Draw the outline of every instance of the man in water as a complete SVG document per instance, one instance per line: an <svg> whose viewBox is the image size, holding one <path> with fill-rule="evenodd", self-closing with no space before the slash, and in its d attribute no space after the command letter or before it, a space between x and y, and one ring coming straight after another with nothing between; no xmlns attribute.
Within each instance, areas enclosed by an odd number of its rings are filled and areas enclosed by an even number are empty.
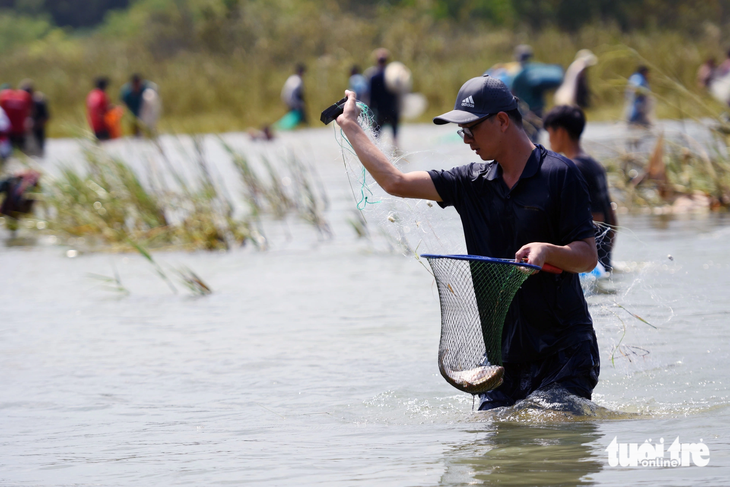
<svg viewBox="0 0 730 487"><path fill-rule="evenodd" d="M546 116L544 120L544 126L548 132L551 149L556 152L561 153L573 161L580 171L586 181L591 202L591 210L593 221L607 224L611 226L599 243L597 247L599 261L607 272L612 270L611 259L611 252L615 235L614 228L617 224L617 219L610 199L605 168L594 159L583 151L580 139L586 123L585 115L580 108L572 106L556 106Z"/></svg>
<svg viewBox="0 0 730 487"><path fill-rule="evenodd" d="M454 123L459 125L458 133L482 161L446 170L418 171L403 173L393 166L357 123L358 111L353 92L346 92L348 99L343 113L337 120L360 160L384 190L395 196L434 200L442 207L454 205L461 218L469 254L514 259L539 266L550 264L566 271L558 275L541 272L527 280L517 293L506 318L502 342L504 381L500 387L481 395L480 410L509 406L535 392L556 389L590 399L599 375L599 353L591 319L577 273L590 271L596 266L597 256L587 187L579 171L571 161L532 143L524 130L516 99L504 83L487 75L467 80L458 93L454 110L433 119L436 124Z"/></svg>

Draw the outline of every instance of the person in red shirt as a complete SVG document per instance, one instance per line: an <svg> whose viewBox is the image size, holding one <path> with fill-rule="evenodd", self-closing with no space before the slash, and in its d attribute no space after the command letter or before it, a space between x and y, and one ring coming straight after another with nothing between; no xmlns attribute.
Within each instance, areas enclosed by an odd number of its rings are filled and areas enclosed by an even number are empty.
<svg viewBox="0 0 730 487"><path fill-rule="evenodd" d="M87 113L87 117L90 125L97 139L101 141L110 139L110 130L105 121L105 117L110 108L109 100L105 91L108 85L109 80L105 77L98 77L95 82L96 88L90 92L86 99Z"/></svg>
<svg viewBox="0 0 730 487"><path fill-rule="evenodd" d="M10 122L9 138L13 146L17 147L21 150L25 148L26 125L32 106L32 96L23 90L6 89L0 92L0 106L5 112Z"/></svg>

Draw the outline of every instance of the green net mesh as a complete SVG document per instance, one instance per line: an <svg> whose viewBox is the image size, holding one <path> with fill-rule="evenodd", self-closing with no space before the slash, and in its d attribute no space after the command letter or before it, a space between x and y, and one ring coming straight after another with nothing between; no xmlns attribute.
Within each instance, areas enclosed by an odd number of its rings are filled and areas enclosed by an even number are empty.
<svg viewBox="0 0 730 487"><path fill-rule="evenodd" d="M449 384L465 392L476 394L494 389L501 384L504 372L501 353L502 331L506 314L517 290L528 277L539 270L537 266L516 263L512 261L475 256L452 256L424 255L433 270L439 293L441 309L441 333L439 349L439 370Z"/></svg>

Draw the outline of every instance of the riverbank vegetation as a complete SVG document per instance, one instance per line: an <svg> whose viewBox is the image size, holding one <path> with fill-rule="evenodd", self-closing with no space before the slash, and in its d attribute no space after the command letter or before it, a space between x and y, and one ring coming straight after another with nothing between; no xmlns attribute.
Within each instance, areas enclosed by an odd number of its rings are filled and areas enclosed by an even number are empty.
<svg viewBox="0 0 730 487"><path fill-rule="evenodd" d="M307 64L305 82L310 120L316 120L320 110L342 95L351 65L370 66L374 49L384 45L413 71L414 90L425 94L430 104L421 121L450 108L462 80L480 74L495 63L511 60L513 47L524 42L533 45L536 60L568 66L578 49L592 49L601 62L591 69L590 80L595 95L588 115L591 120L619 119L622 115L624 85L638 63L644 63L711 103L695 86L696 69L708 57L722 58L730 40L724 27L730 13L726 0L712 0L690 8L685 2L652 0L604 2L497 0L454 1L444 0L361 2L337 2L326 0L141 0L131 2L104 0L83 2L96 13L83 25L75 25L51 6L75 2L17 2L2 0L0 6L16 8L0 11L0 82L18 83L22 78L33 78L37 89L47 94L54 118L49 128L51 136L68 136L85 126L84 101L94 77L103 74L112 78L110 92L115 99L119 88L136 71L159 85L165 110L160 125L161 131L194 133L236 131L272 123L286 112L278 96L282 85L297 61ZM692 103L677 103L672 87L655 84L658 118L705 115ZM103 4L111 7L102 18L97 7Z"/></svg>
<svg viewBox="0 0 730 487"><path fill-rule="evenodd" d="M287 152L272 154L247 154L220 141L230 156L238 176L238 181L225 181L206 157L201 137L192 137L193 153L173 162L158 142L148 142L157 148L156 156L148 159L142 171L140 165L111 154L95 144L90 143L83 145L83 159L52 172L44 173L40 192L32 197L38 201L34 217L25 219L25 228L37 229L53 236L57 243L63 243L82 250L132 251L141 249L226 250L248 244L266 250L268 243L261 221L266 220L283 220L292 216L311 224L322 237L329 237L329 226L324 216L329 201L315 172L295 155ZM233 194L230 186L241 189Z"/></svg>
<svg viewBox="0 0 730 487"><path fill-rule="evenodd" d="M82 19L66 16L53 8L74 2L19 2L0 0L0 18L0 81L16 83L30 77L49 100L53 116L51 136L78 136L85 127L84 100L96 75L110 76L112 97L134 71L157 83L164 103L161 132L192 133L236 131L269 124L285 113L278 92L297 61L308 65L305 82L310 120L317 120L319 110L342 95L351 65L370 66L374 49L384 45L413 71L414 89L428 97L429 108L420 121L452 108L453 96L465 79L480 74L495 63L510 61L516 44L532 44L536 60L568 66L579 49L591 48L600 60L588 73L594 96L588 114L589 121L622 119L626 79L639 63L649 65L657 118L695 118L716 120L717 150L686 144L661 143L644 154L628 151L606 162L613 192L627 211L645 208L667 213L682 205L724 208L730 204L730 160L726 130L720 120L724 108L695 85L696 68L708 57L722 58L730 40L725 27L730 19L730 1L712 0L690 9L681 1L619 0L613 2L535 1L516 0L347 2L320 0L107 0L85 1L90 14ZM89 144L80 163L44 180L43 221L34 222L66 241L74 239L111 249L153 248L226 249L249 242L265 249L266 239L258 220L295 214L312 224L324 236L329 234L326 196L314 174L293 153L273 161L238 152L221 141L239 176L248 213L236 214L234 200L211 176L202 151L191 156L192 179L184 179L171 164L163 163L155 177L135 172L132 165Z"/></svg>

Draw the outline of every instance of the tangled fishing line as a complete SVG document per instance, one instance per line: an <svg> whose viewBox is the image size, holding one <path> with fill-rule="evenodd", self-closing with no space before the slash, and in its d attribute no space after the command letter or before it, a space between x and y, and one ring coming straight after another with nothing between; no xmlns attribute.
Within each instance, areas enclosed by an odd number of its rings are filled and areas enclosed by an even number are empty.
<svg viewBox="0 0 730 487"><path fill-rule="evenodd" d="M342 159L356 209L357 217L351 224L356 227L357 234L368 236L374 243L382 241L391 250L406 255L415 255L418 259L418 253L427 252L451 252L464 250L463 239L458 231L454 232L446 227L446 215L441 212L435 203L425 200L398 198L392 197L379 186L359 160L350 142L336 124L334 130L335 139L340 147ZM370 108L362 102L356 102L360 111L358 123L370 139L387 158L390 163L399 168L408 163L405 155L386 145L381 137L377 135L375 116Z"/></svg>
<svg viewBox="0 0 730 487"><path fill-rule="evenodd" d="M390 248L406 255L413 255L420 261L419 254L453 254L426 256L433 270L442 303L442 326L438 362L441 373L450 384L460 390L474 394L497 387L501 382L501 334L503 315L520 285L534 270L522 269L495 261L487 262L480 258L464 260L445 258L464 252L464 239L459 226L454 232L454 215L440 210L435 204L424 200L413 200L391 197L378 185L359 160L350 142L336 125L334 132L341 154L359 220L364 228L358 233L374 238L376 233L384 238ZM633 271L619 273L620 280L615 282L610 263L613 244L619 228L596 222L596 241L600 258L606 265L580 277L586 295L599 295L591 305L601 334L611 336L611 363L620 356L630 360L649 354L645 348L627 343L627 332L634 330L630 323L643 323L656 330L650 322L628 309L634 305L628 295L633 292L641 294L636 287L643 275L632 276ZM377 134L374 114L365 104L358 102L360 111L358 122L370 139L395 167L408 163L404 157L386 146ZM634 281L621 296L612 287L618 282L626 286L627 277Z"/></svg>

